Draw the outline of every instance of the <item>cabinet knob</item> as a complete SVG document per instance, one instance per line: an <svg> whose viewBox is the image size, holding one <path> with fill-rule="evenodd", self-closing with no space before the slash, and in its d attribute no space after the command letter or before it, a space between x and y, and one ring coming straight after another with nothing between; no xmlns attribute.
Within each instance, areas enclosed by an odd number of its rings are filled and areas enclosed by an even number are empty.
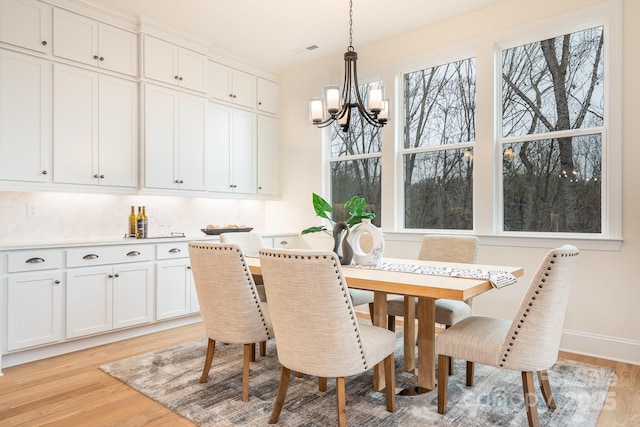
<svg viewBox="0 0 640 427"><path fill-rule="evenodd" d="M187 270L191 270L191 266L187 266L187 268L186 266Z"/></svg>
<svg viewBox="0 0 640 427"><path fill-rule="evenodd" d="M94 55L93 58L94 60L98 60L99 59L98 55Z"/></svg>
<svg viewBox="0 0 640 427"><path fill-rule="evenodd" d="M99 59L100 61L104 61L104 57L100 57Z"/></svg>
<svg viewBox="0 0 640 427"><path fill-rule="evenodd" d="M229 97L233 98L235 96L233 94L229 94Z"/></svg>
<svg viewBox="0 0 640 427"><path fill-rule="evenodd" d="M44 46L46 46L48 44L47 41L44 40L40 43Z"/></svg>
<svg viewBox="0 0 640 427"><path fill-rule="evenodd" d="M177 80L182 81L183 79L183 77L179 77L179 79Z"/></svg>
<svg viewBox="0 0 640 427"><path fill-rule="evenodd" d="M258 105L262 105L262 102L260 101L259 100Z"/></svg>
<svg viewBox="0 0 640 427"><path fill-rule="evenodd" d="M108 277L109 278L113 278L113 275L112 274L108 274L107 278Z"/></svg>
<svg viewBox="0 0 640 427"><path fill-rule="evenodd" d="M43 171L42 172L43 175L47 175L48 172L45 170Z"/></svg>
<svg viewBox="0 0 640 427"><path fill-rule="evenodd" d="M179 80L179 76L175 75L177 76L174 76L174 79Z"/></svg>
<svg viewBox="0 0 640 427"><path fill-rule="evenodd" d="M237 95L234 94L233 97L234 99L237 98Z"/></svg>
<svg viewBox="0 0 640 427"><path fill-rule="evenodd" d="M257 188L260 190L262 190L262 187L260 186Z"/></svg>
<svg viewBox="0 0 640 427"><path fill-rule="evenodd" d="M181 184L185 182L182 180L179 181L180 185Z"/></svg>
<svg viewBox="0 0 640 427"><path fill-rule="evenodd" d="M181 184L185 182L182 180L176 179L175 182L177 184Z"/></svg>
<svg viewBox="0 0 640 427"><path fill-rule="evenodd" d="M117 273L115 273L114 277L118 278L119 276L119 274Z"/></svg>
<svg viewBox="0 0 640 427"><path fill-rule="evenodd" d="M56 284L56 285L61 283L60 280L56 280L55 279L54 284Z"/></svg>
<svg viewBox="0 0 640 427"><path fill-rule="evenodd" d="M94 177L95 178L103 179L105 176L103 174L97 175L99 174L95 174Z"/></svg>

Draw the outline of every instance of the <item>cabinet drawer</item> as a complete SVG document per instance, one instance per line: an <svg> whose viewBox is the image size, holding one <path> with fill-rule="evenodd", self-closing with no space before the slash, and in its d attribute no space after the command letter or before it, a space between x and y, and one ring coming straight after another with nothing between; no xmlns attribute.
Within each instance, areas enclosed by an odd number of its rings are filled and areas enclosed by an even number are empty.
<svg viewBox="0 0 640 427"><path fill-rule="evenodd" d="M188 248L188 242L169 242L169 243L156 244L156 258L159 260L179 258L184 258L189 257Z"/></svg>
<svg viewBox="0 0 640 427"><path fill-rule="evenodd" d="M30 251L23 251L13 252L8 254L8 259L7 272L13 272L33 271L62 268L63 266L63 250L32 250Z"/></svg>
<svg viewBox="0 0 640 427"><path fill-rule="evenodd" d="M76 248L67 250L67 256L66 263L67 267L78 267L100 265L122 263L132 262L149 261L153 259L153 245L127 245L125 246L101 247L90 247Z"/></svg>

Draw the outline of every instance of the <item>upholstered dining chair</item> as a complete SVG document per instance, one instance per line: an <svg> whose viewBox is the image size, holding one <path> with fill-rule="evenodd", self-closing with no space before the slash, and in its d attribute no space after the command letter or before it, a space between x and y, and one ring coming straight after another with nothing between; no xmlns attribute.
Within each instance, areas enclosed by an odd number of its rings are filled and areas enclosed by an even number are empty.
<svg viewBox="0 0 640 427"><path fill-rule="evenodd" d="M203 323L208 342L206 358L200 382L206 382L213 359L216 341L229 344L244 344L242 399L246 403L249 399L249 363L255 359L255 343L260 342L262 355L265 342L274 336L266 303L260 301L257 290L239 245L201 242L190 242L188 247L191 265Z"/></svg>
<svg viewBox="0 0 640 427"><path fill-rule="evenodd" d="M358 322L338 258L334 252L305 249L261 249L260 262L275 333L278 340L278 358L282 368L279 388L269 423L277 423L285 401L291 370L322 378L336 378L336 390L338 421L340 426L346 426L346 400L345 377L365 372L384 360L386 388L386 409L392 413L395 409L395 381L394 364L395 334L387 329Z"/></svg>
<svg viewBox="0 0 640 427"><path fill-rule="evenodd" d="M477 254L478 238L474 236L424 235L422 241L418 259L442 262L476 263ZM448 328L463 319L471 315L472 299L465 301L446 299L438 299L435 303L435 322ZM395 330L395 316L405 316L405 298L390 298L387 303L388 317L388 326L389 330ZM417 305L414 301L411 305L414 309L415 314L404 321L404 331L405 337L413 337L415 333L415 319L417 315ZM404 370L408 372L415 368L415 358L404 357ZM405 340L404 355L414 352L413 346L414 340ZM453 375L453 362L449 368L449 373Z"/></svg>
<svg viewBox="0 0 640 427"><path fill-rule="evenodd" d="M480 363L503 369L521 371L525 403L529 426L540 426L536 403L537 399L534 385L533 372L537 373L542 395L549 409L555 409L556 405L553 398L548 377L547 371L557 360L565 313L577 257L579 251L575 246L566 245L548 252L534 276L515 316L512 321L478 316L471 316L457 323L438 335L436 341L436 352L438 356L438 367L447 366L451 357L467 360L466 382L469 387L473 385L473 363ZM448 376L445 371L438 368L438 413L446 414L448 392Z"/></svg>
<svg viewBox="0 0 640 427"><path fill-rule="evenodd" d="M221 243L229 243L238 245L246 256L258 256L259 250L264 246L262 236L257 232L252 231L250 232L229 232L220 234L219 237ZM253 275L255 285L256 285L261 301L266 302L266 297L263 284L262 276L258 275Z"/></svg>

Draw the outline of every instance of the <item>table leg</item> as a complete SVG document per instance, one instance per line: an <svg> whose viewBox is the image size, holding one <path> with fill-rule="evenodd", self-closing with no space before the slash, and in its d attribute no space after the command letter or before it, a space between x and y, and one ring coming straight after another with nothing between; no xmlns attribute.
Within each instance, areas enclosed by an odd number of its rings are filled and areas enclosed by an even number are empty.
<svg viewBox="0 0 640 427"><path fill-rule="evenodd" d="M434 390L435 386L435 300L426 298L419 298L418 301L418 353L418 389Z"/></svg>
<svg viewBox="0 0 640 427"><path fill-rule="evenodd" d="M405 325L404 330L404 352L403 356L404 364L404 372L412 372L415 368L415 343L416 345L415 336L415 305L416 298L412 296L404 296L404 321Z"/></svg>
<svg viewBox="0 0 640 427"><path fill-rule="evenodd" d="M374 291L374 313L373 324L376 326L382 327L386 329L387 323L387 294L379 291ZM374 381L373 388L377 391L384 389L385 385L384 364L381 362L374 367Z"/></svg>

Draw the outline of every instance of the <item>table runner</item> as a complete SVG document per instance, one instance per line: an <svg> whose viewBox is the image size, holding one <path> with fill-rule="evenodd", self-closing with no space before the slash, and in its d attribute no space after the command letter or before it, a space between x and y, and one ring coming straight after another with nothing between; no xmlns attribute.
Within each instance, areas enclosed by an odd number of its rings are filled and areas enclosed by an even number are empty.
<svg viewBox="0 0 640 427"><path fill-rule="evenodd" d="M488 280L494 288L500 288L515 283L516 279L514 275L504 270L486 270L478 268L463 268L443 266L429 266L413 264L395 263L380 261L374 266L366 266L356 265L355 267L360 268L406 272L442 276L456 277Z"/></svg>

